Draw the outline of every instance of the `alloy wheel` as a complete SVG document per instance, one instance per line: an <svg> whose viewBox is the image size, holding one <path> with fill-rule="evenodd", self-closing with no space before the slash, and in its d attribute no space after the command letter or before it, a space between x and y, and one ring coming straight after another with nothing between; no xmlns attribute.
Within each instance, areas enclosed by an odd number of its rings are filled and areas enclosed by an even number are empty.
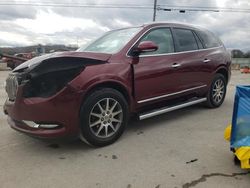
<svg viewBox="0 0 250 188"><path fill-rule="evenodd" d="M122 123L123 117L123 113L122 108L119 102L116 100L112 98L104 98L96 103L92 109L89 116L89 124L91 132L97 137L102 138L108 138L115 134L119 129Z"/></svg>
<svg viewBox="0 0 250 188"><path fill-rule="evenodd" d="M218 79L214 84L212 92L212 96L213 100L216 104L218 104L223 100L225 93L225 85L223 81L224 80Z"/></svg>

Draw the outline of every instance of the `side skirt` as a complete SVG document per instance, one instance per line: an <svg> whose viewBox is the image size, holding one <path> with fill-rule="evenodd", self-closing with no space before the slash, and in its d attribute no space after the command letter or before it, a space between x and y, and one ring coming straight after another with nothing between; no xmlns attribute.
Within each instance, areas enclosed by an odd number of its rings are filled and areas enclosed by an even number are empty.
<svg viewBox="0 0 250 188"><path fill-rule="evenodd" d="M171 106L167 106L159 109L154 110L140 114L139 115L139 119L141 120L149 118L155 116L159 115L176 110L190 106L204 102L208 99L204 98L194 98L196 99L192 99L176 105Z"/></svg>

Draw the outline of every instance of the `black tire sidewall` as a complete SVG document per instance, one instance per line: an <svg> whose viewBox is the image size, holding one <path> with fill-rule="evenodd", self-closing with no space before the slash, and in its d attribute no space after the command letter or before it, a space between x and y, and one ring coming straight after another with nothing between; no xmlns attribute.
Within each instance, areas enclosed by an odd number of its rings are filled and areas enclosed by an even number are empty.
<svg viewBox="0 0 250 188"><path fill-rule="evenodd" d="M220 106L221 106L224 101L226 95L227 85L225 78L222 74L217 74L215 75L210 87L207 97L208 106L212 108L216 108ZM215 102L213 98L213 91L214 85L218 80L222 80L222 81L224 85L224 94L222 100L218 103Z"/></svg>
<svg viewBox="0 0 250 188"><path fill-rule="evenodd" d="M127 102L123 96L119 91L112 89L106 88L102 88L104 89L99 89L91 93L86 99L83 103L81 108L80 115L80 127L81 135L88 144L99 147L105 146L113 143L114 142L121 136L125 129L128 119L128 106ZM89 116L92 109L96 103L105 98L112 98L116 100L116 101L120 103L123 113L123 119L121 124L118 130L115 134L108 138L100 138L95 136L92 132L89 125Z"/></svg>

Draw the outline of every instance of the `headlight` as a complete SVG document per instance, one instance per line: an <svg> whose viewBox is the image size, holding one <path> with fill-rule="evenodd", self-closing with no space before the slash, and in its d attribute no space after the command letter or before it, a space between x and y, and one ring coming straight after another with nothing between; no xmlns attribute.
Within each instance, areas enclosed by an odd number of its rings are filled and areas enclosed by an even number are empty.
<svg viewBox="0 0 250 188"><path fill-rule="evenodd" d="M32 97L42 97L46 98L54 95L65 87L67 83L71 81L78 75L82 72L87 65L99 64L100 62L103 63L102 61L91 59L75 57L57 57L53 58L46 59L41 62L36 64L36 66L28 68L23 71L23 69L19 70L18 81L19 85L23 85L23 97L27 98Z"/></svg>
<svg viewBox="0 0 250 188"><path fill-rule="evenodd" d="M26 98L33 97L44 97L44 98L52 96L61 90L65 87L67 83L74 79L82 70L83 69L76 68L75 69L65 70L46 73L30 79L25 81L26 82L24 86L23 96Z"/></svg>

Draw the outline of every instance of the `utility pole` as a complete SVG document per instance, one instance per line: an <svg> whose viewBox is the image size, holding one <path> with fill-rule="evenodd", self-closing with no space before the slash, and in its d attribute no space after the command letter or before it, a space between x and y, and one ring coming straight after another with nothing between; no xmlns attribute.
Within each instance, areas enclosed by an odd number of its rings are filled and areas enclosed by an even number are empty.
<svg viewBox="0 0 250 188"><path fill-rule="evenodd" d="M154 23L156 19L156 15L157 5L157 0L154 0L154 8L153 17L153 21Z"/></svg>

